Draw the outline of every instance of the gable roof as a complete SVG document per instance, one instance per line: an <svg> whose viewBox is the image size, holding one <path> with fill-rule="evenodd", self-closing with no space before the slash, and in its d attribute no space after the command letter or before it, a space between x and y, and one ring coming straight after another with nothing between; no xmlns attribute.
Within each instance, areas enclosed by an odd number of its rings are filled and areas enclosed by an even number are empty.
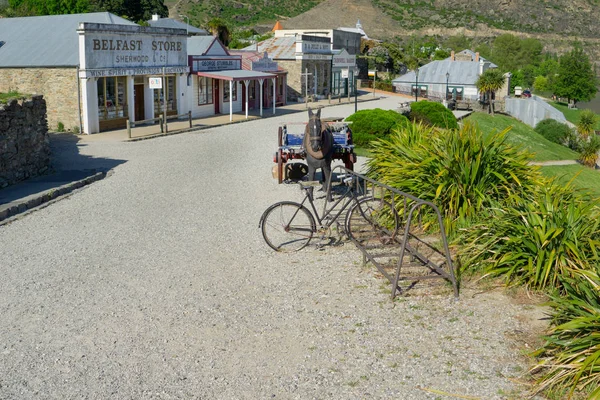
<svg viewBox="0 0 600 400"><path fill-rule="evenodd" d="M419 68L418 82L423 84L432 83L438 83L436 84L446 83L446 73L449 73L448 81L449 85L455 84L468 85L474 85L479 76L480 62L465 61L454 61L447 59L445 60L433 61ZM411 71L393 80L392 83L416 83L416 77L415 71Z"/></svg>
<svg viewBox="0 0 600 400"><path fill-rule="evenodd" d="M257 45L253 44L243 49L244 50L250 50L257 51L261 53L267 52L270 58L274 60L281 59L291 59L295 60L296 48L296 36L286 36L284 37L274 37L258 43Z"/></svg>
<svg viewBox="0 0 600 400"><path fill-rule="evenodd" d="M77 31L79 23L83 22L128 25L138 25L130 21L107 12L94 13L59 15L15 18L0 18L0 41L5 42L0 48L0 68L39 67L74 67L79 65L79 36Z"/></svg>
<svg viewBox="0 0 600 400"><path fill-rule="evenodd" d="M230 55L226 47L214 36L193 36L187 38L187 51L189 56L228 56Z"/></svg>
<svg viewBox="0 0 600 400"><path fill-rule="evenodd" d="M151 27L157 27L166 28L185 29L189 34L198 35L210 35L206 30L198 28L175 19L169 18L161 18L157 20L151 20L147 21Z"/></svg>

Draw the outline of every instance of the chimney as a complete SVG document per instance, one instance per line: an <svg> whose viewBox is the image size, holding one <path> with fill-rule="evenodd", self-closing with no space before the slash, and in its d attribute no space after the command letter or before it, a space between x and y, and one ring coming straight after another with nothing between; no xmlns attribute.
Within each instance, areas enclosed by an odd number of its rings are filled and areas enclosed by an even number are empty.
<svg viewBox="0 0 600 400"><path fill-rule="evenodd" d="M476 52L475 55L475 61L478 62L479 62L480 58L480 56L479 52Z"/></svg>
<svg viewBox="0 0 600 400"><path fill-rule="evenodd" d="M161 17L157 14L153 14L152 17L152 21L158 21L160 18Z"/></svg>
<svg viewBox="0 0 600 400"><path fill-rule="evenodd" d="M452 50L450 56L450 60L453 61L455 60L455 54L454 50Z"/></svg>

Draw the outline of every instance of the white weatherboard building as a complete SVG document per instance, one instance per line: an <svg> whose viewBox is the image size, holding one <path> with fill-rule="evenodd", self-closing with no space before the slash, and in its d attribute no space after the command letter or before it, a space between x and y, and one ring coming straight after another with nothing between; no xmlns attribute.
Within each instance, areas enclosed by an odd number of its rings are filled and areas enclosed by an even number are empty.
<svg viewBox="0 0 600 400"><path fill-rule="evenodd" d="M7 92L13 90L23 93L44 95L47 105L48 123L51 130L62 124L66 130L79 131L87 134L125 127L127 120L136 121L153 118L164 112L168 114L180 114L188 111L184 98L187 91L187 77L189 70L187 56L187 35L185 29L143 27L112 14L104 13L79 14L0 19L0 91ZM162 89L150 89L150 78L160 77Z"/></svg>
<svg viewBox="0 0 600 400"><path fill-rule="evenodd" d="M81 23L77 31L79 35L79 73L81 91L83 132L94 133L109 129L126 127L126 120L135 121L152 119L166 111L167 114L181 114L187 111L187 106L183 100L187 89L187 35L185 31L176 29L89 23ZM155 88L150 87L151 78L153 78Z"/></svg>

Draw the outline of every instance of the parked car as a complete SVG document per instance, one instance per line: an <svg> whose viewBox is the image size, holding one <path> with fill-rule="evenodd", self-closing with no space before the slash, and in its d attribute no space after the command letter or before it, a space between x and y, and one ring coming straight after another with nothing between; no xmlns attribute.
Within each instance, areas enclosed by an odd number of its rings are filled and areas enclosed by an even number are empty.
<svg viewBox="0 0 600 400"><path fill-rule="evenodd" d="M528 89L527 89L522 92L522 97L527 98L533 97L532 96L531 91Z"/></svg>

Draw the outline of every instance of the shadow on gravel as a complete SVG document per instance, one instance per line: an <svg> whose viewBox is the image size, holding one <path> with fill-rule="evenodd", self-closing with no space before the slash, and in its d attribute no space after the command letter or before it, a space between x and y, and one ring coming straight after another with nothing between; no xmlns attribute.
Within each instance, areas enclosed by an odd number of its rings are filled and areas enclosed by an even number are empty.
<svg viewBox="0 0 600 400"><path fill-rule="evenodd" d="M0 190L0 209L20 200L40 196L44 193L72 183L87 180L86 184L91 182L91 178L101 173L105 176L107 172L126 161L122 160L90 157L80 153L81 144L79 144L80 140L76 135L68 134L58 134L50 133L51 166L48 174L31 178L7 187Z"/></svg>

